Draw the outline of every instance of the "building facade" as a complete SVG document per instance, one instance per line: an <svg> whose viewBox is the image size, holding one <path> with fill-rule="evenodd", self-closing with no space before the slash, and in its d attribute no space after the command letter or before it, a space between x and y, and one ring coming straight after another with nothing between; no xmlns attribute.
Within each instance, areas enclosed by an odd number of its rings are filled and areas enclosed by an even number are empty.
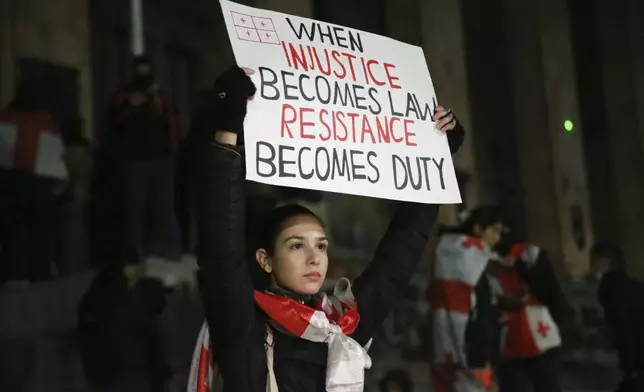
<svg viewBox="0 0 644 392"><path fill-rule="evenodd" d="M608 0L492 0L483 3L477 0L316 0L245 0L245 4L324 20L392 37L413 44L423 46L439 100L454 110L468 130L466 144L456 158L466 208L484 204L507 204L516 215L516 231L552 252L561 274L579 277L587 270L589 248L595 240L610 241L623 246L633 273L644 275L644 242L639 240L641 223L644 219L644 157L644 15L643 6L639 0L619 0L621 7ZM68 112L74 107L84 134L94 138L102 132L105 110L111 94L130 76L129 5L128 0L61 0L53 3L41 0L2 0L0 4L0 54L0 104L5 105L13 95L17 78L42 67L60 76ZM193 93L211 84L218 73L234 61L217 1L144 0L145 50L154 59L161 85L173 95L178 105L184 130L188 127ZM345 198L346 210L380 210L379 202ZM440 217L446 222L454 222L460 206L445 206ZM371 222L379 235L386 222Z"/></svg>

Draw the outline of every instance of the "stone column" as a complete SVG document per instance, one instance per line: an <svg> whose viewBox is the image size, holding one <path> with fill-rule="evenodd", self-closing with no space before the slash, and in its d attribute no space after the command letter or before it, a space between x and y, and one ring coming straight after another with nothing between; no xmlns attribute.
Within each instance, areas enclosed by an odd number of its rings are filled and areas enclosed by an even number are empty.
<svg viewBox="0 0 644 392"><path fill-rule="evenodd" d="M442 0L426 0L418 2L420 6L421 41L438 100L442 105L453 109L466 130L466 139L459 153L454 157L457 170L462 171L469 175L471 179L463 194L467 195L465 202L468 207L477 205L479 201L479 188L477 172L475 162L475 151L473 143L473 135L475 131L472 127L468 85L466 69L466 57L463 41L463 22L461 10L461 0L446 1ZM401 11L401 4L406 2L401 0L387 0ZM400 21L393 26L400 26L400 36L407 34L403 28L405 24ZM415 15L409 14L404 16L409 21L409 25L413 27ZM449 215L452 222L455 218L456 208L452 207ZM404 7L410 10L414 7Z"/></svg>
<svg viewBox="0 0 644 392"><path fill-rule="evenodd" d="M552 137L551 141L555 166L555 180L554 187L556 192L558 223L562 231L559 238L562 248L562 257L561 262L565 263L566 271L574 277L579 277L586 272L588 265L588 252L593 240L592 236L587 175L584 164L583 129L580 125L580 116L576 78L569 22L569 12L566 2L555 0L540 0L538 13L540 30L543 71L548 112L548 124ZM574 126L573 130L565 129L564 121L571 121Z"/></svg>
<svg viewBox="0 0 644 392"><path fill-rule="evenodd" d="M410 44L418 46L422 46L423 41L422 30L422 22L421 5L422 1L416 0L384 0L385 30L385 35L391 38Z"/></svg>
<svg viewBox="0 0 644 392"><path fill-rule="evenodd" d="M638 121L640 133L640 137L644 150L644 2L637 0L630 0L628 13L629 31L631 49L633 77L633 85L635 89L636 103L636 111L638 114Z"/></svg>
<svg viewBox="0 0 644 392"><path fill-rule="evenodd" d="M509 120L514 121L518 151L520 179L524 190L527 239L545 248L551 255L559 273L580 276L586 268L589 238L588 197L584 172L581 133L579 126L571 132L566 133L563 127L564 119L579 119L576 87L568 23L568 12L566 3L555 0L542 0L522 1L504 0L511 62L510 71L512 76L514 116ZM583 219L579 233L586 238L585 243L576 238L573 228L572 208L580 208Z"/></svg>
<svg viewBox="0 0 644 392"><path fill-rule="evenodd" d="M31 57L74 68L79 71L79 113L82 118L82 125L85 136L93 137L92 126L93 107L91 77L88 0L61 0L54 3L43 0L32 0L28 2L11 1L13 26L11 30L13 58L14 63L20 57Z"/></svg>
<svg viewBox="0 0 644 392"><path fill-rule="evenodd" d="M633 55L631 44L642 46L641 42L636 42L636 37L629 28L630 14L631 10L623 7L617 7L611 1L595 1L597 19L596 26L599 37L599 49L602 68L602 77L606 118L612 158L612 176L615 183L606 185L612 188L615 195L617 215L613 221L620 233L620 237L630 272L639 277L644 277L644 266L640 262L644 257L644 244L641 234L644 217L644 178L642 170L644 166L642 136L639 126L637 95L638 87L636 83L641 82L641 70L637 78L633 67L635 59L641 59L641 55Z"/></svg>
<svg viewBox="0 0 644 392"><path fill-rule="evenodd" d="M14 69L15 65L14 54L14 43L13 14L14 0L0 1L0 68L3 72L0 72L0 107L4 107L13 97L15 85Z"/></svg>

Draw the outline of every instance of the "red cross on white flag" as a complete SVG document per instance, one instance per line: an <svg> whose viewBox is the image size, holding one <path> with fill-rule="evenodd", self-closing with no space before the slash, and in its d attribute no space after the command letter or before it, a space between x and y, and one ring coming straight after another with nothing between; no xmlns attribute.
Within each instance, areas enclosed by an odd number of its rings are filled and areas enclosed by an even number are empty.
<svg viewBox="0 0 644 392"><path fill-rule="evenodd" d="M525 307L525 310L531 332L535 343L540 352L544 352L550 349L561 345L561 339L558 328L546 307L542 305L530 305Z"/></svg>
<svg viewBox="0 0 644 392"><path fill-rule="evenodd" d="M236 31L238 39L246 41L279 45L280 41L271 18L267 18L254 16L231 11L231 14Z"/></svg>
<svg viewBox="0 0 644 392"><path fill-rule="evenodd" d="M240 26L235 26L237 33L237 35L240 40L256 42L261 42L257 30L252 28L248 28Z"/></svg>
<svg viewBox="0 0 644 392"><path fill-rule="evenodd" d="M259 30L275 31L275 29L272 20L269 18L257 17L253 17L253 22L256 28Z"/></svg>

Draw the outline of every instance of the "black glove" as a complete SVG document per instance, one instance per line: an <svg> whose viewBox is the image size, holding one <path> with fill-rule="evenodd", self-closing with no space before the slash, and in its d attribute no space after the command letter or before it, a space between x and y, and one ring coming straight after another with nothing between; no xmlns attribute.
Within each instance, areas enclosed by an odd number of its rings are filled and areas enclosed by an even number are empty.
<svg viewBox="0 0 644 392"><path fill-rule="evenodd" d="M247 103L255 94L257 89L250 78L243 69L237 66L233 66L222 74L216 81L212 93L212 98L215 108L215 129L233 132L241 136L243 133L243 124L247 111Z"/></svg>

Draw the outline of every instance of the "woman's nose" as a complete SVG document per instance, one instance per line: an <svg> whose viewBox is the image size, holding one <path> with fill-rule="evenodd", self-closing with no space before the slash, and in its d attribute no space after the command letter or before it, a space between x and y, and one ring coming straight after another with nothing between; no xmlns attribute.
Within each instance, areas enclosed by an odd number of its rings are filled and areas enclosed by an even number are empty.
<svg viewBox="0 0 644 392"><path fill-rule="evenodd" d="M319 253L314 250L310 250L308 253L307 258L307 263L312 265L316 265L320 264L320 257Z"/></svg>

